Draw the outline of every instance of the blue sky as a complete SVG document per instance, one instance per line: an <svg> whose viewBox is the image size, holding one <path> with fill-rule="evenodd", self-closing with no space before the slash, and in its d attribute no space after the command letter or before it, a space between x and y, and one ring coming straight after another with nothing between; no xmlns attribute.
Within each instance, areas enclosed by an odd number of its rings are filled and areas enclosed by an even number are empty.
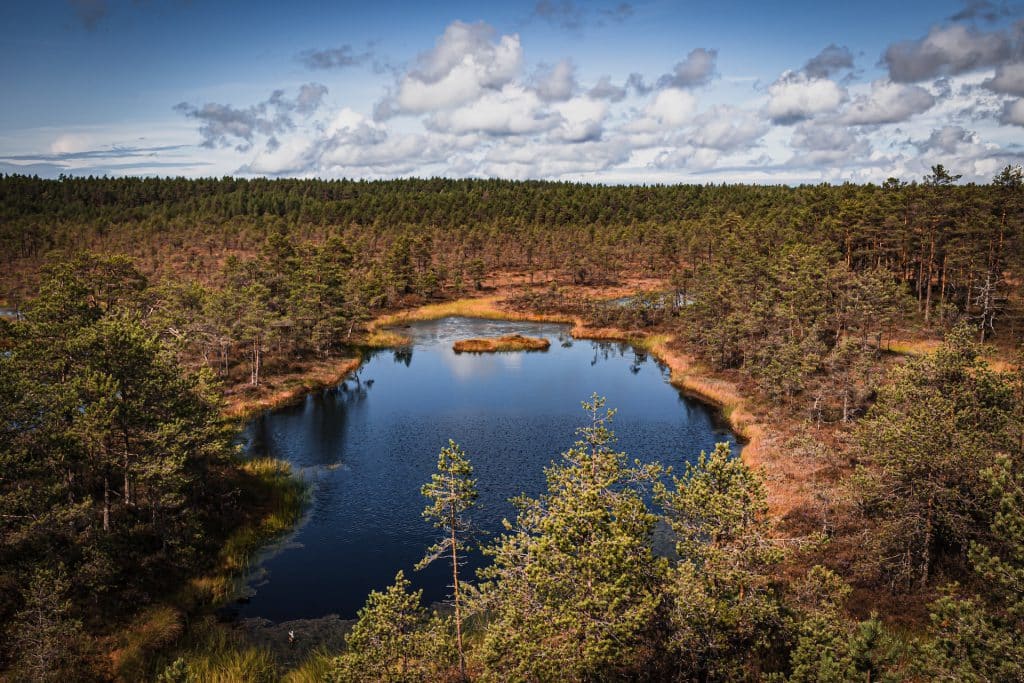
<svg viewBox="0 0 1024 683"><path fill-rule="evenodd" d="M0 86L0 172L206 176L223 174L378 178L414 175L489 176L616 182L839 182L921 177L932 163L943 163L971 180L987 180L1006 163L1019 163L1024 148L1024 7L992 0L942 3L706 2L549 0L493 3L205 2L201 0L55 0L5 3L0 8Z"/></svg>

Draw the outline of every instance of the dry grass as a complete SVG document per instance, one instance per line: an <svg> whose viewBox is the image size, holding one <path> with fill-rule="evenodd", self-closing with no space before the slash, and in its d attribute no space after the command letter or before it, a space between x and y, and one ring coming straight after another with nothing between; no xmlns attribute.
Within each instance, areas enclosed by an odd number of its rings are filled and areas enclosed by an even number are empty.
<svg viewBox="0 0 1024 683"><path fill-rule="evenodd" d="M929 339L891 339L885 345L885 350L897 354L913 356L922 356L933 352L943 343L939 340Z"/></svg>
<svg viewBox="0 0 1024 683"><path fill-rule="evenodd" d="M785 471L782 455L771 446L768 427L754 414L753 409L736 384L728 380L712 376L701 368L692 357L670 347L671 337L664 335L654 335L635 343L651 352L671 369L671 382L685 391L718 408L734 432L745 441L741 451L742 460L750 467L760 469L764 475L769 496L770 511L777 518L782 518L806 502L804 479L799 472Z"/></svg>
<svg viewBox="0 0 1024 683"><path fill-rule="evenodd" d="M617 328L598 328L588 327L583 320L577 317L561 314L543 314L525 311L511 310L503 306L505 297L493 295L479 298L466 298L453 301L427 305L404 311L379 317L370 326L371 336L392 334L397 339L404 340L408 338L384 328L416 322L442 319L448 317L464 317L494 320L569 324L574 325L571 333L574 338L581 339L620 341L633 341L631 335ZM393 343L384 346L400 345Z"/></svg>
<svg viewBox="0 0 1024 683"><path fill-rule="evenodd" d="M110 653L111 662L120 680L142 680L150 656L157 651L168 647L183 635L185 626L183 613L174 607L163 605L157 605L147 609L137 616L122 633L124 640L123 645Z"/></svg>
<svg viewBox="0 0 1024 683"><path fill-rule="evenodd" d="M566 316L535 314L508 310L502 307L503 298L498 295L476 298L468 298L428 305L379 317L370 326L371 332L388 327L422 321L436 320L448 317L466 317L496 320L573 323L577 321Z"/></svg>
<svg viewBox="0 0 1024 683"><path fill-rule="evenodd" d="M884 345L884 349L892 353L914 357L921 357L935 352L942 344L942 340L930 339L893 339ZM981 358L993 372L1010 372L1017 369L1016 364L1004 357L988 353ZM999 349L994 351L999 354Z"/></svg>
<svg viewBox="0 0 1024 683"><path fill-rule="evenodd" d="M264 410L280 407L296 401L312 391L340 383L347 375L359 367L362 361L357 358L349 358L316 362L295 373L268 377L264 385L256 389L249 389L228 395L226 413L229 417L243 419Z"/></svg>
<svg viewBox="0 0 1024 683"><path fill-rule="evenodd" d="M411 345L412 341L409 337L387 329L378 329L372 331L367 338L365 345L371 348L393 348Z"/></svg>
<svg viewBox="0 0 1024 683"><path fill-rule="evenodd" d="M456 341L453 345L453 350L457 353L467 352L472 353L486 353L528 351L546 351L550 346L550 341L544 338L530 337L516 334L492 338L474 338Z"/></svg>

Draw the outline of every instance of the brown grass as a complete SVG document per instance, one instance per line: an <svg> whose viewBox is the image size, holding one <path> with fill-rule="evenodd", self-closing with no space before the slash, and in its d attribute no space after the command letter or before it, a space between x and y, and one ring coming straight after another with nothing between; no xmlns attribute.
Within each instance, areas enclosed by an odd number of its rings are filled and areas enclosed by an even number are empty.
<svg viewBox="0 0 1024 683"><path fill-rule="evenodd" d="M932 339L892 339L883 345L883 349L892 353L913 357L921 357L935 352L942 344L942 340ZM990 353L986 353L981 358L993 372L1009 372L1017 369L1017 365L1009 359ZM988 348L997 355L1000 350Z"/></svg>
<svg viewBox="0 0 1024 683"><path fill-rule="evenodd" d="M942 343L940 340L930 339L891 339L882 346L887 351L901 355L918 356L926 355L935 351Z"/></svg>
<svg viewBox="0 0 1024 683"><path fill-rule="evenodd" d="M423 306L381 316L370 324L370 339L374 339L376 335L393 335L397 339L408 339L403 336L385 328L422 321L436 320L448 317L464 317L494 320L573 324L571 333L574 338L600 340L630 341L634 338L625 331L615 328L598 328L588 327L582 318L561 314L544 314L526 311L517 311L504 307L505 297L497 295L475 298L467 298ZM609 290L603 288L600 293L602 297L607 296ZM620 294L620 289L614 289L615 294Z"/></svg>
<svg viewBox="0 0 1024 683"><path fill-rule="evenodd" d="M469 352L474 353L487 353L525 351L546 351L550 346L550 341L544 338L530 337L516 334L492 338L474 338L456 341L453 345L453 350L457 353Z"/></svg>
<svg viewBox="0 0 1024 683"><path fill-rule="evenodd" d="M120 680L141 680L144 674L149 656L170 646L185 633L185 615L177 608L166 605L155 605L141 612L122 633L124 643L110 652L111 663Z"/></svg>
<svg viewBox="0 0 1024 683"><path fill-rule="evenodd" d="M229 417L243 419L262 411L287 405L300 399L311 391L338 384L350 373L359 367L362 361L358 358L346 358L315 362L294 373L269 376L260 388L245 387L227 395L226 413Z"/></svg>
<svg viewBox="0 0 1024 683"><path fill-rule="evenodd" d="M448 317L466 317L499 320L541 322L574 323L575 319L566 316L537 314L507 310L501 306L504 300L501 296L493 295L476 298L467 298L427 305L378 317L370 326L371 333L384 328L421 321L437 320Z"/></svg>
<svg viewBox="0 0 1024 683"><path fill-rule="evenodd" d="M412 341L409 337L387 329L378 329L371 332L368 336L365 345L371 348L392 348L411 345Z"/></svg>

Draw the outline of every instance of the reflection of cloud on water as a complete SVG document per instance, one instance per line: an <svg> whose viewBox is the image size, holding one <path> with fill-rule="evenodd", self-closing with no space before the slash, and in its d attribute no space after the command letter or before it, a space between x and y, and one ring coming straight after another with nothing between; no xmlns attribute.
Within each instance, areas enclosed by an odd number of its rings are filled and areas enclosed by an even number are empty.
<svg viewBox="0 0 1024 683"><path fill-rule="evenodd" d="M526 352L516 352L485 354L467 353L455 353L450 351L441 355L441 360L455 379L461 382L495 375L508 370L516 371L522 368L524 362L523 358Z"/></svg>
<svg viewBox="0 0 1024 683"><path fill-rule="evenodd" d="M495 374L498 369L493 357L486 356L479 354L471 354L467 353L457 354L450 350L441 354L441 359L456 380L463 382Z"/></svg>
<svg viewBox="0 0 1024 683"><path fill-rule="evenodd" d="M523 356L525 352L514 352L512 353L497 354L505 368L516 370L521 369L523 362Z"/></svg>

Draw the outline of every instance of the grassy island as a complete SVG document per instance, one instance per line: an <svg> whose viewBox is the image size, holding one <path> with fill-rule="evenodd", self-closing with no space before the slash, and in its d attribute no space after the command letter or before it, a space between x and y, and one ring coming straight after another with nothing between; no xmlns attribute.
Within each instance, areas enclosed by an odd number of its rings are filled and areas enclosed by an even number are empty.
<svg viewBox="0 0 1024 683"><path fill-rule="evenodd" d="M516 334L492 338L477 338L455 341L453 348L456 353L468 352L475 353L487 353L521 351L546 351L550 346L549 339L530 337Z"/></svg>

